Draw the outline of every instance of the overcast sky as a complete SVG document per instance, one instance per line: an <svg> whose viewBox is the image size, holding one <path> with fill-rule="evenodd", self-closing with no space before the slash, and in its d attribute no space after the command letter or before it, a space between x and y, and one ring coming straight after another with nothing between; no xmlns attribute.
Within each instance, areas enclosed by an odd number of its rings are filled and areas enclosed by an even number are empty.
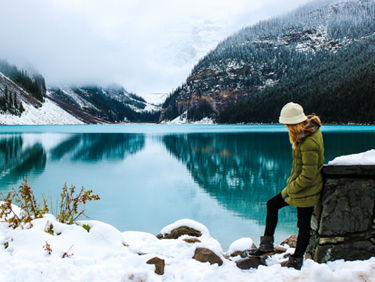
<svg viewBox="0 0 375 282"><path fill-rule="evenodd" d="M34 68L46 78L47 85L62 85L94 83L102 85L117 83L129 91L139 94L160 93L168 93L183 83L198 60L225 38L244 27L288 12L310 1L308 0L133 0L0 0L0 58L23 68Z"/></svg>

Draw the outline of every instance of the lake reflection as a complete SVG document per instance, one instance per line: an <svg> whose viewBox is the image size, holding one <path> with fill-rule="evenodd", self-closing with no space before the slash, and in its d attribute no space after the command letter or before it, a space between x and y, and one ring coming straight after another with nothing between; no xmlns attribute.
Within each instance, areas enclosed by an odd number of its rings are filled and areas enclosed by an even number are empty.
<svg viewBox="0 0 375 282"><path fill-rule="evenodd" d="M73 162L84 162L93 163L108 160L112 161L125 159L129 155L143 149L145 142L145 138L144 134L101 134L97 133L77 134L42 134L38 136L34 134L26 134L0 135L0 166L2 173L0 177L1 182L0 187L1 190L8 189L11 185L19 182L29 175L37 176L45 172L47 160L47 154L49 155L48 160L54 163L66 158ZM49 144L51 140L54 145Z"/></svg>
<svg viewBox="0 0 375 282"><path fill-rule="evenodd" d="M68 156L72 161L95 162L105 159L112 160L122 160L128 155L135 153L138 151L143 149L145 144L145 138L144 134L121 134L117 133L111 134L89 133L85 134L76 134L65 140L60 144L59 144L51 150L51 160L59 160L64 157Z"/></svg>
<svg viewBox="0 0 375 282"><path fill-rule="evenodd" d="M263 224L265 216L264 202L277 193L284 187L290 172L291 156L289 141L286 133L244 133L240 134L219 134L203 136L199 134L181 135L171 135L163 137L163 142L171 153L184 163L190 172L195 182L217 200L225 208L232 211L245 218L253 219Z"/></svg>
<svg viewBox="0 0 375 282"><path fill-rule="evenodd" d="M16 183L19 179L24 177L31 173L39 174L42 173L46 165L46 156L44 148L39 142L25 148L23 145L23 140L22 136L17 135L1 136L0 134L0 171L1 189L9 189L10 184Z"/></svg>
<svg viewBox="0 0 375 282"><path fill-rule="evenodd" d="M121 231L132 230L149 232L156 235L163 227L179 219L190 218L206 225L214 238L218 239L224 248L236 239L249 236L256 241L263 231L266 210L265 202L283 189L290 172L292 162L291 147L285 127L281 126L170 126L150 125L82 127L6 127L6 133L0 133L0 190L7 191L11 186L18 187L25 176L38 197L45 193L54 199L58 196L64 183L95 190L102 200L88 204L86 213L93 219L100 220L113 225ZM375 127L366 127L366 131L351 127L323 127L326 163L339 155L358 153L374 148ZM296 232L295 208L289 207L282 210L276 236L276 243Z"/></svg>

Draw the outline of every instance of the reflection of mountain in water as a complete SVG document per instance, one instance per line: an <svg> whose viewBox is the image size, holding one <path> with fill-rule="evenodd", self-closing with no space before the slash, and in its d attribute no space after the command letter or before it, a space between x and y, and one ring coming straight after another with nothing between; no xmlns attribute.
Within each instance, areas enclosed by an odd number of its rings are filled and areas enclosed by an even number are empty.
<svg viewBox="0 0 375 282"><path fill-rule="evenodd" d="M72 160L81 161L99 161L104 159L113 160L119 160L123 159L127 156L143 149L145 145L145 136L142 134L113 134L94 133L90 134L75 134L70 138L61 143L53 149L51 151L51 158L54 160L59 160L65 156L69 156Z"/></svg>
<svg viewBox="0 0 375 282"><path fill-rule="evenodd" d="M232 134L228 133L216 134L199 134L169 135L164 137L163 141L168 150L186 165L194 180L206 191L227 209L231 210L244 217L259 220L263 225L266 211L265 203L268 199L281 191L285 186L292 164L291 146L286 132L274 133L266 133L250 133ZM375 149L375 132L345 132L323 132L325 148L325 163L338 156L363 152L370 149ZM295 223L289 216L290 212L294 213L294 209L285 210L283 209L280 214L281 221Z"/></svg>
<svg viewBox="0 0 375 282"><path fill-rule="evenodd" d="M46 155L41 143L36 143L32 146L23 148L23 138L19 135L11 135L0 139L0 170L1 172L0 177L1 183L10 183L15 183L19 180L27 176L28 173L41 173L44 171L46 164ZM11 187L4 187L0 184L0 188L8 189Z"/></svg>
<svg viewBox="0 0 375 282"><path fill-rule="evenodd" d="M122 160L127 156L143 149L145 145L145 138L144 134L106 134L74 134L53 148L50 153L52 160L59 160L65 157L74 161L78 161L93 162L103 160ZM40 174L44 172L47 160L47 154L41 143L37 142L29 146L23 146L25 137L19 134L9 135L0 136L0 189L9 189L11 185L26 177L31 173L36 174Z"/></svg>
<svg viewBox="0 0 375 282"><path fill-rule="evenodd" d="M291 146L286 133L244 133L240 134L213 134L207 135L197 134L165 136L163 140L168 150L185 164L198 184L228 210L232 210L247 218L264 220L265 212L264 202L284 188L286 181L289 176L292 162L291 153Z"/></svg>

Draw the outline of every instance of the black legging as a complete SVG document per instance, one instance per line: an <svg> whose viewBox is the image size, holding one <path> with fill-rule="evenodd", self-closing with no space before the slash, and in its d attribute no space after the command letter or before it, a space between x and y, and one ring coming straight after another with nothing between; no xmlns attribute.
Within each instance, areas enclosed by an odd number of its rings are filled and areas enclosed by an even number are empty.
<svg viewBox="0 0 375 282"><path fill-rule="evenodd" d="M310 224L313 211L314 207L310 207L304 208L297 207L297 217L298 219L297 224L298 230L299 228L297 243L295 251L292 257L303 257L309 242L310 236L311 225ZM283 200L281 193L271 198L267 203L267 209L266 226L264 236L273 236L275 231L278 220L278 211L282 208L289 205Z"/></svg>

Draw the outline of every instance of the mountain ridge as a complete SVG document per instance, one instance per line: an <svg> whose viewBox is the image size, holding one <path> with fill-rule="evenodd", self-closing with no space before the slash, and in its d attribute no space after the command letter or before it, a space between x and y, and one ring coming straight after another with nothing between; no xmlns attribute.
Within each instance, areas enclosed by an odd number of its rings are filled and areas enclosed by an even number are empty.
<svg viewBox="0 0 375 282"><path fill-rule="evenodd" d="M30 75L24 70L20 70L15 66L9 64L5 61L0 60L0 124L34 124L60 124L65 122L69 124L78 124L82 123L91 124L101 124L135 122L153 122L157 120L159 115L159 106L147 103L145 99L132 93L127 92L122 86L116 85L112 85L105 88L94 84L88 86L60 87L47 87L44 77L39 74ZM61 121L54 113L59 112L61 116ZM45 121L43 121L43 117L42 111L45 115Z"/></svg>
<svg viewBox="0 0 375 282"><path fill-rule="evenodd" d="M100 86L91 85L89 86L57 87L48 89L47 96L62 107L68 109L73 115L77 115L83 119L85 115L94 117L87 119L88 123L97 123L98 120L101 123L143 122L149 122L157 120L159 115L157 106L150 105L141 97L135 94L127 92L122 86L110 86L105 88Z"/></svg>
<svg viewBox="0 0 375 282"><path fill-rule="evenodd" d="M354 76L363 66L364 62L372 62L361 59L371 54L375 54L371 48L375 32L375 2L371 0L358 0L356 1L315 1L285 15L244 28L221 42L217 47L198 62L184 84L170 94L163 106L160 121L172 120L187 111L188 120L193 121L208 117L214 118L219 123L277 122L278 113L283 105L293 99L305 106L307 110L313 110L324 116L327 122L336 123L354 122L359 123L374 123L375 119L366 120L364 117L351 119L349 115L341 115L339 111L346 111L343 99L339 99L338 107L330 110L324 105L332 95L324 97L318 93L326 90L314 85L314 89L319 92L315 94L305 90L303 85L294 86L300 93L296 95L288 88L293 80L305 81L309 86L313 83L307 80L311 73L315 73L315 81L324 80L321 76L331 69L342 69ZM327 82L327 89L334 91L338 80L342 89L346 86L342 74L332 78L332 82ZM358 61L357 65L350 64L351 70L340 66L351 63L345 62L345 55ZM319 96L321 103L312 104L310 97L303 99L306 93ZM373 85L372 70L365 70L371 74L363 83L367 85ZM339 92L342 97L355 90L358 83L344 93ZM255 108L263 107L262 116ZM370 99L371 93L367 91L366 96ZM354 115L358 113L348 106ZM366 47L369 54L362 51ZM275 89L282 92L277 94Z"/></svg>

